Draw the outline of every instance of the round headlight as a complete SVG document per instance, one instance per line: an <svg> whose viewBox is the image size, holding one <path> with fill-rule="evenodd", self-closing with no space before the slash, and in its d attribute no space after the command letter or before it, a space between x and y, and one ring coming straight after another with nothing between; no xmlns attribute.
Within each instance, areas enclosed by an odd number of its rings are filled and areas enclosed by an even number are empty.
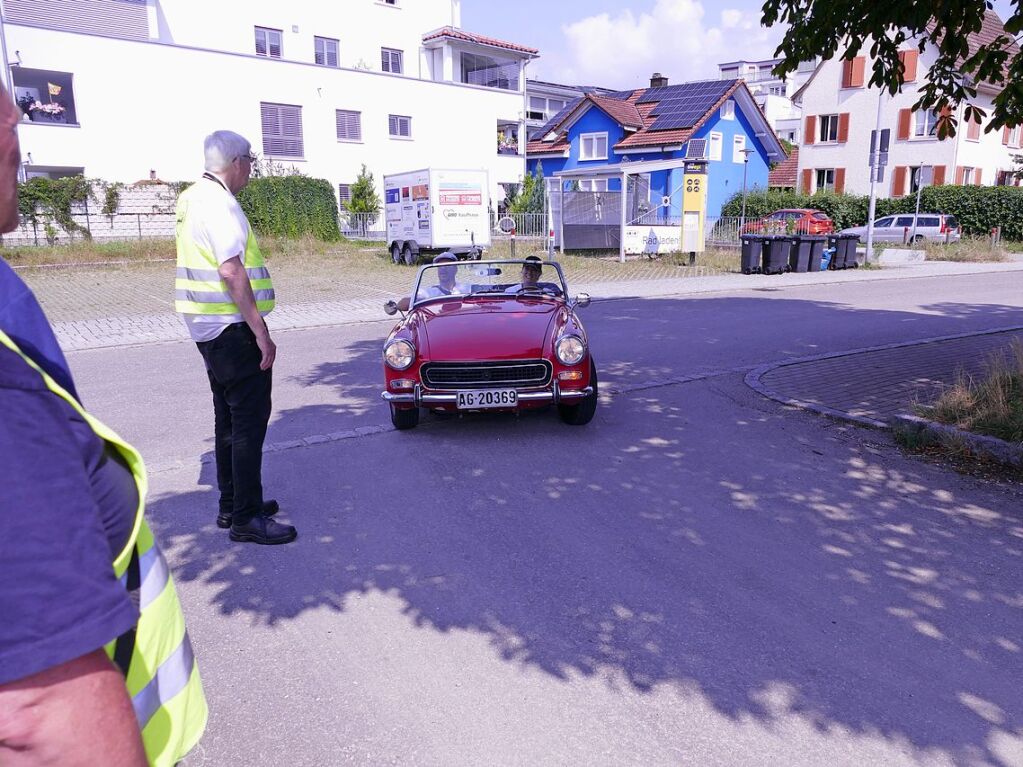
<svg viewBox="0 0 1023 767"><path fill-rule="evenodd" d="M565 335L557 341L555 350L558 358L564 365L574 365L580 362L585 355L586 349L585 345L579 337L574 335Z"/></svg>
<svg viewBox="0 0 1023 767"><path fill-rule="evenodd" d="M402 339L392 341L385 346L384 351L384 359L386 364L393 369L398 370L404 370L411 366L415 359L415 347L409 342Z"/></svg>

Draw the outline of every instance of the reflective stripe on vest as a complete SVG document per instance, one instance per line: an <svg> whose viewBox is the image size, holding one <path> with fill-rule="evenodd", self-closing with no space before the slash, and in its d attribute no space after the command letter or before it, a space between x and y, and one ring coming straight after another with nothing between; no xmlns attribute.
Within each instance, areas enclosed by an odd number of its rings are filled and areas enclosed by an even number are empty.
<svg viewBox="0 0 1023 767"><path fill-rule="evenodd" d="M149 763L158 767L170 767L178 762L199 742L206 725L208 709L171 573L144 519L144 506L147 487L145 468L140 455L114 432L83 409L77 400L51 378L4 333L0 330L0 343L17 354L41 376L49 390L69 403L99 437L116 448L132 471L138 489L139 503L129 541L113 562L114 573L128 589L130 564L134 554L138 562L138 600L140 616L132 635L134 641L125 677L127 691L131 698ZM105 646L108 657L114 658L119 639Z"/></svg>
<svg viewBox="0 0 1023 767"><path fill-rule="evenodd" d="M178 199L176 213L177 268L175 278L175 310L180 313L204 316L224 324L231 324L244 320L219 273L217 260L210 251L195 241L191 234L192 199L199 185L207 182L201 181L182 192ZM275 294L271 278L250 226L243 258L247 276L260 314L265 315L275 308Z"/></svg>

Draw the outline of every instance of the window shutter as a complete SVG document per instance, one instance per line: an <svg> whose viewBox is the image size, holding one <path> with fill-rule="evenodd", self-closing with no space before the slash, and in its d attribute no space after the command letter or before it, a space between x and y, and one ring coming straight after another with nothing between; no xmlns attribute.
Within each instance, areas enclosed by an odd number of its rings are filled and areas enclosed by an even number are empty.
<svg viewBox="0 0 1023 767"><path fill-rule="evenodd" d="M848 113L842 113L839 115L838 134L837 139L839 143L844 143L848 141L850 114Z"/></svg>
<svg viewBox="0 0 1023 767"><path fill-rule="evenodd" d="M892 191L893 197L900 197L905 195L907 171L908 170L907 166L897 166L894 170Z"/></svg>
<svg viewBox="0 0 1023 767"><path fill-rule="evenodd" d="M917 75L917 68L919 53L917 50L908 50L900 52L899 57L904 66L903 81L905 83L915 82Z"/></svg>
<svg viewBox="0 0 1023 767"><path fill-rule="evenodd" d="M802 171L801 192L805 194L810 194L812 191L812 169L805 169Z"/></svg>
<svg viewBox="0 0 1023 767"><path fill-rule="evenodd" d="M361 141L361 116L359 112L347 110L336 110L336 125L337 137L340 140L355 141Z"/></svg>
<svg viewBox="0 0 1023 767"><path fill-rule="evenodd" d="M845 175L845 168L836 168L834 172L834 189L835 193L840 194L844 193Z"/></svg>
<svg viewBox="0 0 1023 767"><path fill-rule="evenodd" d="M851 61L850 74L850 83L849 87L856 88L862 87L864 83L865 58L861 56L857 56Z"/></svg>
<svg viewBox="0 0 1023 767"><path fill-rule="evenodd" d="M841 88L847 88L851 87L852 77L852 60L842 60L842 77Z"/></svg>
<svg viewBox="0 0 1023 767"><path fill-rule="evenodd" d="M946 166L933 166L933 177L932 184L935 186L939 186L945 184Z"/></svg>
<svg viewBox="0 0 1023 767"><path fill-rule="evenodd" d="M912 116L912 110L908 109L899 109L898 132L897 136L898 140L908 140L910 135Z"/></svg>
<svg viewBox="0 0 1023 767"><path fill-rule="evenodd" d="M975 186L982 186L982 168L978 167L974 169L973 176L973 182Z"/></svg>
<svg viewBox="0 0 1023 767"><path fill-rule="evenodd" d="M300 158L304 156L301 116L301 107L288 105L261 103L261 121L263 137L263 154L269 156Z"/></svg>
<svg viewBox="0 0 1023 767"><path fill-rule="evenodd" d="M974 118L968 123L967 130L967 139L972 140L979 140L981 124L978 119Z"/></svg>
<svg viewBox="0 0 1023 767"><path fill-rule="evenodd" d="M813 115L808 115L805 120L804 139L803 143L809 145L815 143L816 124L817 118Z"/></svg>
<svg viewBox="0 0 1023 767"><path fill-rule="evenodd" d="M332 44L328 44L325 49L326 59L326 65L330 67L338 67L338 53L337 46Z"/></svg>
<svg viewBox="0 0 1023 767"><path fill-rule="evenodd" d="M1007 126L1003 127L1002 144L1008 146L1010 138L1010 130Z"/></svg>
<svg viewBox="0 0 1023 767"><path fill-rule="evenodd" d="M955 177L955 185L963 185L964 180L965 176L965 167L957 167Z"/></svg>

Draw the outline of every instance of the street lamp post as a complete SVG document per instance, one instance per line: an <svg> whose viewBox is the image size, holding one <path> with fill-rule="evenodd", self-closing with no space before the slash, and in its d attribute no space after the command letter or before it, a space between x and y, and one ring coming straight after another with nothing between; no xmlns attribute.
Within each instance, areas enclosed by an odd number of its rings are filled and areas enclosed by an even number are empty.
<svg viewBox="0 0 1023 767"><path fill-rule="evenodd" d="M739 234L742 234L745 222L746 210L746 196L747 174L749 155L756 151L748 148L742 150L744 157L742 192L742 207L739 226Z"/></svg>

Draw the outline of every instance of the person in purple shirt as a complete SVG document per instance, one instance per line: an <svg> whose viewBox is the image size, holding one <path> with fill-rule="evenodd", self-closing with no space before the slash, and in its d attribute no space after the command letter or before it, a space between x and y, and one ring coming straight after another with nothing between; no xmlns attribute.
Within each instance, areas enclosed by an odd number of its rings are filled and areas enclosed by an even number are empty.
<svg viewBox="0 0 1023 767"><path fill-rule="evenodd" d="M123 459L100 439L69 403L49 390L38 372L14 351L0 343L0 518L4 524L0 542L0 719L0 764L122 765L141 767L147 764L137 722L121 671L106 656L104 646L135 626L138 611L114 573L112 561L129 538L138 502L137 488ZM28 358L77 399L71 372L44 314L30 290L8 265L0 260L0 328ZM19 117L8 93L0 87L0 232L11 232L18 224L17 177L20 154L16 131Z"/></svg>

